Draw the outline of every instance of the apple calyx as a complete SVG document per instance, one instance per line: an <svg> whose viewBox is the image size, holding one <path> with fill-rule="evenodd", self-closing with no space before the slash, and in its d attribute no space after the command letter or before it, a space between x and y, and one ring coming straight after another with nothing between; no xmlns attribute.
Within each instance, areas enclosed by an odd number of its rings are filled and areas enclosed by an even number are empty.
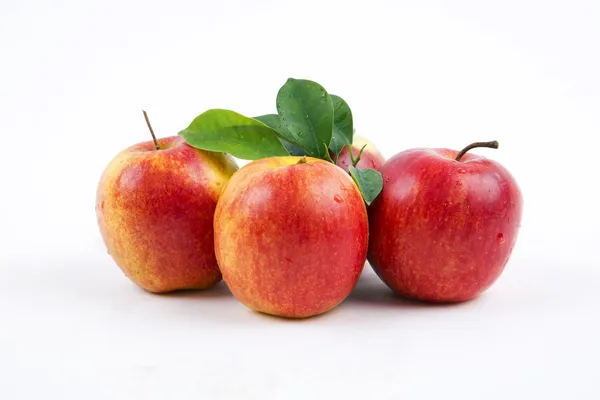
<svg viewBox="0 0 600 400"><path fill-rule="evenodd" d="M457 155L455 159L455 161L460 161L463 156L470 150L474 148L478 148L482 147L489 148L498 149L499 145L498 141L489 141L487 142L476 142L472 143L461 150Z"/></svg>
<svg viewBox="0 0 600 400"><path fill-rule="evenodd" d="M149 120L148 116L145 110L142 110L146 123L150 131L155 147L157 151L160 150L160 147L157 140L152 127Z"/></svg>

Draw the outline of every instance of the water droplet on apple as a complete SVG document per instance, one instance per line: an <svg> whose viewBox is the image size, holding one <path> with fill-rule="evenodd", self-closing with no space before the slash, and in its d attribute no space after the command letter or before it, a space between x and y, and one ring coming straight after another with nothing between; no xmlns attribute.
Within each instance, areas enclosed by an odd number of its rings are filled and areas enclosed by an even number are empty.
<svg viewBox="0 0 600 400"><path fill-rule="evenodd" d="M460 181L456 181L456 186L460 186L458 187L462 186L462 182Z"/></svg>
<svg viewBox="0 0 600 400"><path fill-rule="evenodd" d="M464 174L465 172L466 171L462 168L459 168L457 171L458 174Z"/></svg>
<svg viewBox="0 0 600 400"><path fill-rule="evenodd" d="M390 181L390 178L388 177L386 177L385 180L386 183Z"/></svg>
<svg viewBox="0 0 600 400"><path fill-rule="evenodd" d="M497 236L498 243L501 245L504 244L505 240L503 233L499 233Z"/></svg>
<svg viewBox="0 0 600 400"><path fill-rule="evenodd" d="M338 194L337 193L334 197L334 199L337 203L341 203L343 202L343 198Z"/></svg>

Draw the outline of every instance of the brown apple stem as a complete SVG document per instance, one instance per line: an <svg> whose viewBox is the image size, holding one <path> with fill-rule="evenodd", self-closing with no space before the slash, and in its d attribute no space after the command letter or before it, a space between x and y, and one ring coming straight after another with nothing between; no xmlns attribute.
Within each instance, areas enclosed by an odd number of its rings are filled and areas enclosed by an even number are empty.
<svg viewBox="0 0 600 400"><path fill-rule="evenodd" d="M143 112L144 117L151 134L156 150L160 150L160 147L156 138L155 134L151 125L147 114L146 111L142 110Z"/></svg>
<svg viewBox="0 0 600 400"><path fill-rule="evenodd" d="M475 142L467 146L459 152L455 159L456 161L460 161L463 156L470 150L474 148L484 148L482 147L496 149L500 146L499 145L498 141L491 141L487 142Z"/></svg>
<svg viewBox="0 0 600 400"><path fill-rule="evenodd" d="M302 164L307 163L306 156L301 156L303 157L299 159L297 163L298 164Z"/></svg>

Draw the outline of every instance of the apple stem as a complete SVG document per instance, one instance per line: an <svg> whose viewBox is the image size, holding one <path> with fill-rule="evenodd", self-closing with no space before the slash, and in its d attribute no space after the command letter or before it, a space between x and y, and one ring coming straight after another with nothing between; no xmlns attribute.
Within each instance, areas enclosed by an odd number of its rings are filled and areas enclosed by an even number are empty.
<svg viewBox="0 0 600 400"><path fill-rule="evenodd" d="M144 117L151 134L155 147L157 151L160 150L160 147L156 138L155 134L151 125L147 114L146 111L142 110L143 112Z"/></svg>
<svg viewBox="0 0 600 400"><path fill-rule="evenodd" d="M460 161L463 156L470 150L474 148L483 148L481 147L497 149L499 145L498 141L490 141L488 142L475 142L467 146L459 152L455 159L455 161Z"/></svg>
<svg viewBox="0 0 600 400"><path fill-rule="evenodd" d="M298 161L297 164L302 164L307 163L306 156L302 156Z"/></svg>

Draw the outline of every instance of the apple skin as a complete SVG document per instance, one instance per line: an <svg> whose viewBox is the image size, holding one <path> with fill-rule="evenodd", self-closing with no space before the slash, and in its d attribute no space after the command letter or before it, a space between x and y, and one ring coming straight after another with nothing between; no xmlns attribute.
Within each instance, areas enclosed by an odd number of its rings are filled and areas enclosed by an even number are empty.
<svg viewBox="0 0 600 400"><path fill-rule="evenodd" d="M365 264L368 245L368 218L365 204L358 189L349 175L333 164L315 158L305 157L306 163L297 164L302 157L268 157L245 165L232 177L219 200L215 214L215 247L217 259L227 285L237 299L251 310L282 317L301 318L317 315L332 309L342 302L354 288Z"/></svg>
<svg viewBox="0 0 600 400"><path fill-rule="evenodd" d="M509 172L497 162L468 153L459 161L454 160L458 152L447 149L413 149L399 153L387 161L380 170L385 181L382 192L369 208L370 233L369 262L380 278L395 292L407 298L431 302L460 302L474 298L490 287L504 270L516 242L521 221L523 200L519 187Z"/></svg>
<svg viewBox="0 0 600 400"><path fill-rule="evenodd" d="M358 169L362 169L369 168L379 170L385 161L384 157L375 146L372 142L363 137L356 135L354 138L352 146L352 153L355 159L360 152L361 147L366 146L356 167ZM352 162L348 146L345 146L338 157L337 165L345 171L348 172Z"/></svg>
<svg viewBox="0 0 600 400"><path fill-rule="evenodd" d="M219 195L237 166L233 158L226 154L198 150L186 144L181 136L172 136L158 140L161 150L156 150L152 141L141 143L130 147L119 153L109 164L103 173L97 189L96 210L97 220L102 237L109 253L128 278L145 290L156 293L162 293L185 289L207 289L222 280L214 252L213 231L213 217Z"/></svg>

